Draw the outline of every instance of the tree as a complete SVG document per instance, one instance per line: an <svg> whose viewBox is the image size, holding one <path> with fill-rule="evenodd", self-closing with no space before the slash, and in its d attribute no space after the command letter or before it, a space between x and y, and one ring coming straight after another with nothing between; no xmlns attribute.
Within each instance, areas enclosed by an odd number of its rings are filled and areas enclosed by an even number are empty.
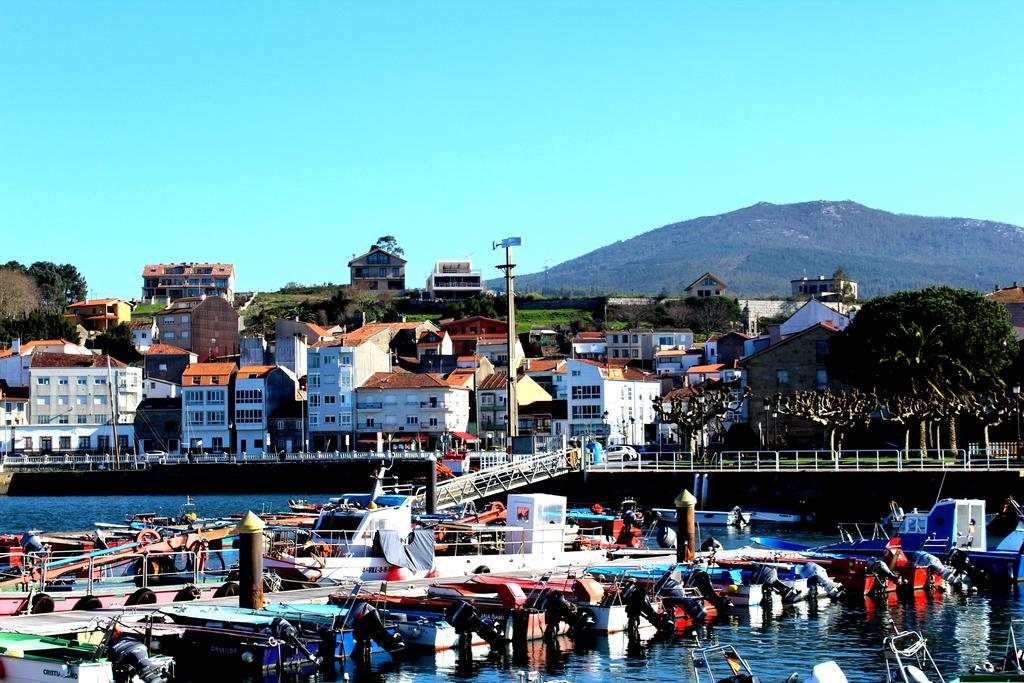
<svg viewBox="0 0 1024 683"><path fill-rule="evenodd" d="M395 236L391 235L385 235L378 238L374 246L397 256L404 256L404 249L399 245Z"/></svg>
<svg viewBox="0 0 1024 683"><path fill-rule="evenodd" d="M67 304L76 301L85 299L87 292L87 283L76 267L70 264L59 265L51 262L35 262L26 270L36 281L42 301L43 308L51 312L63 311Z"/></svg>
<svg viewBox="0 0 1024 683"><path fill-rule="evenodd" d="M0 341L10 342L13 338L18 338L25 342L44 339L62 339L75 342L79 339L78 329L61 314L42 311L34 311L23 318L0 320Z"/></svg>
<svg viewBox="0 0 1024 683"><path fill-rule="evenodd" d="M853 293L853 288L851 284L851 279L845 268L840 264L832 274L833 286L837 295L837 300L841 303L849 305L855 302L856 298Z"/></svg>
<svg viewBox="0 0 1024 683"><path fill-rule="evenodd" d="M134 335L127 324L122 323L111 327L103 333L96 337L93 343L95 347L115 359L125 363L133 363L141 360L141 356L135 348Z"/></svg>
<svg viewBox="0 0 1024 683"><path fill-rule="evenodd" d="M660 397L653 398L654 410L661 423L675 425L681 442L685 444L690 453L696 453L697 437L712 423L720 423L729 413L737 410L744 400L748 400L751 393L749 386L745 388L742 397L738 400L728 387L721 386L705 388L694 388L688 396L678 395L674 396L666 407L664 399Z"/></svg>
<svg viewBox="0 0 1024 683"><path fill-rule="evenodd" d="M816 391L800 391L785 395L779 394L767 401L777 412L810 421L822 425L825 429L830 452L836 454L842 450L842 440L844 432L860 427L866 427L872 415L877 409L877 400L874 395L854 389L846 392L834 392L830 390Z"/></svg>
<svg viewBox="0 0 1024 683"><path fill-rule="evenodd" d="M15 269L1 268L0 273L0 318L22 318L39 307L40 301L38 289L33 278L22 271Z"/></svg>

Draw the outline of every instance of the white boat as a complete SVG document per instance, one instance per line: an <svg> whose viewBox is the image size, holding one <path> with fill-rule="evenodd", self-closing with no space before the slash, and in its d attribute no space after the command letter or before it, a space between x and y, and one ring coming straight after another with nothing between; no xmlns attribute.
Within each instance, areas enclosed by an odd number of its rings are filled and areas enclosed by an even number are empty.
<svg viewBox="0 0 1024 683"><path fill-rule="evenodd" d="M734 507L731 511L719 511L699 510L695 511L695 521L698 525L711 526L725 526L741 528L749 525L751 520L749 514L743 511L738 507ZM667 524L676 524L676 510L672 508L653 508L652 510L659 520Z"/></svg>
<svg viewBox="0 0 1024 683"><path fill-rule="evenodd" d="M85 683L166 683L172 677L173 661L169 657L149 656L145 647L138 641L125 639L114 644L107 656L100 653L97 646L55 638L15 633L1 633L0 638L0 679L5 683L38 683L56 680L72 680Z"/></svg>
<svg viewBox="0 0 1024 683"><path fill-rule="evenodd" d="M348 494L332 499L321 512L312 530L299 529L278 531L264 559L264 566L289 580L328 585L351 581L454 577L472 574L589 566L607 559L607 539L594 535L581 535L576 527L566 524L566 498L542 494L509 494L507 504L509 512L506 526L477 524L448 526L445 530L412 528L412 496L376 492L369 494Z"/></svg>

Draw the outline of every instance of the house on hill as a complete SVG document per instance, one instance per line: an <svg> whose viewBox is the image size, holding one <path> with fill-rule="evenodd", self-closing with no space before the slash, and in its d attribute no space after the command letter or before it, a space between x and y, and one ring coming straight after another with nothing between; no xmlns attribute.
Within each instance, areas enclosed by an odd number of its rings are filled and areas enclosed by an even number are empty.
<svg viewBox="0 0 1024 683"><path fill-rule="evenodd" d="M351 286L367 294L378 296L383 293L388 293L392 295L401 295L405 289L405 268L407 261L399 256L373 245L369 251L360 256L354 256L349 262Z"/></svg>
<svg viewBox="0 0 1024 683"><path fill-rule="evenodd" d="M704 298L714 296L720 296L727 287L726 282L711 272L706 272L698 278L683 290L687 295L699 298Z"/></svg>

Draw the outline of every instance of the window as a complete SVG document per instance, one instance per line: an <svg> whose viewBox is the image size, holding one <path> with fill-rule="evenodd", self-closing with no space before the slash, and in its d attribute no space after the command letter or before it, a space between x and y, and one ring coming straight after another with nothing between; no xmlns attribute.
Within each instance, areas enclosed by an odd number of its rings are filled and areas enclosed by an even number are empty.
<svg viewBox="0 0 1024 683"><path fill-rule="evenodd" d="M77 424L83 425L88 423L88 416L86 415L78 415L77 418Z"/></svg>
<svg viewBox="0 0 1024 683"><path fill-rule="evenodd" d="M82 406L87 404L87 397L85 396L76 396L76 405Z"/></svg>
<svg viewBox="0 0 1024 683"><path fill-rule="evenodd" d="M87 450L91 449L91 436L80 436L78 439L78 450Z"/></svg>
<svg viewBox="0 0 1024 683"><path fill-rule="evenodd" d="M162 334L162 336L164 341L170 341L175 339L175 334L171 331L167 331Z"/></svg>
<svg viewBox="0 0 1024 683"><path fill-rule="evenodd" d="M494 405L494 396L491 394L481 394L480 401L482 405Z"/></svg>
<svg viewBox="0 0 1024 683"><path fill-rule="evenodd" d="M237 424L261 424L263 420L263 411L260 409L240 409L235 411L236 421Z"/></svg>
<svg viewBox="0 0 1024 683"><path fill-rule="evenodd" d="M182 324L186 324L190 321L188 315L183 315L181 316L180 317L180 321Z"/></svg>
<svg viewBox="0 0 1024 683"><path fill-rule="evenodd" d="M79 376L76 381L78 386L86 386L87 384L87 377L83 376Z"/></svg>
<svg viewBox="0 0 1024 683"><path fill-rule="evenodd" d="M69 416L65 414L63 415L58 416L58 424L69 424Z"/></svg>
<svg viewBox="0 0 1024 683"><path fill-rule="evenodd" d="M419 416L406 416L406 425L419 425Z"/></svg>
<svg viewBox="0 0 1024 683"><path fill-rule="evenodd" d="M815 354L817 363L822 363L827 360L829 353L829 345L827 341L815 341Z"/></svg>
<svg viewBox="0 0 1024 683"><path fill-rule="evenodd" d="M181 339L185 339L189 337L189 332L187 331L182 331L178 334Z"/></svg>
<svg viewBox="0 0 1024 683"><path fill-rule="evenodd" d="M317 354L310 354L308 361L308 369L318 369L320 366L320 356Z"/></svg>
<svg viewBox="0 0 1024 683"><path fill-rule="evenodd" d="M63 376L58 378L58 385L63 386L67 386L69 383L69 379L67 376Z"/></svg>
<svg viewBox="0 0 1024 683"><path fill-rule="evenodd" d="M99 385L106 385L107 381L106 377L97 377L95 378L94 379L94 384Z"/></svg>
<svg viewBox="0 0 1024 683"><path fill-rule="evenodd" d="M438 418L434 417L430 417L432 418L429 418L429 426L437 426L438 424Z"/></svg>
<svg viewBox="0 0 1024 683"><path fill-rule="evenodd" d="M71 436L60 436L59 439L59 448L62 450L70 450L71 446Z"/></svg>
<svg viewBox="0 0 1024 683"><path fill-rule="evenodd" d="M329 365L333 365L335 360L334 356L330 355L325 355L323 358L323 363L325 366Z"/></svg>
<svg viewBox="0 0 1024 683"><path fill-rule="evenodd" d="M816 389L823 389L827 388L829 380L827 370L821 369L816 371Z"/></svg>
<svg viewBox="0 0 1024 683"><path fill-rule="evenodd" d="M226 413L223 411L206 411L206 424L210 426L223 426L226 422Z"/></svg>
<svg viewBox="0 0 1024 683"><path fill-rule="evenodd" d="M211 441L211 445L212 449L217 450L223 450L223 437L212 437Z"/></svg>
<svg viewBox="0 0 1024 683"><path fill-rule="evenodd" d="M639 338L638 335L634 334L632 335L631 336L631 343L635 344L639 342Z"/></svg>
<svg viewBox="0 0 1024 683"><path fill-rule="evenodd" d="M207 403L223 403L223 392L216 390L207 390L205 393Z"/></svg>
<svg viewBox="0 0 1024 683"><path fill-rule="evenodd" d="M311 374L308 376L309 388L319 388L321 385L321 379L319 374Z"/></svg>
<svg viewBox="0 0 1024 683"><path fill-rule="evenodd" d="M571 372L572 376L577 377L581 375L581 371L577 370L572 370Z"/></svg>
<svg viewBox="0 0 1024 683"><path fill-rule="evenodd" d="M220 382L220 377L215 375L211 377L211 383L214 384L219 384Z"/></svg>
<svg viewBox="0 0 1024 683"><path fill-rule="evenodd" d="M166 324L173 324L174 322L174 317L172 316L167 316L163 318L163 322Z"/></svg>
<svg viewBox="0 0 1024 683"><path fill-rule="evenodd" d="M390 259L388 255L382 252L377 251L372 253L368 255L367 260L367 264L390 264Z"/></svg>
<svg viewBox="0 0 1024 683"><path fill-rule="evenodd" d="M789 382L788 371L780 369L776 371L777 386L788 386Z"/></svg>
<svg viewBox="0 0 1024 683"><path fill-rule="evenodd" d="M199 385L200 383L200 377L196 376L192 376L191 379L193 385Z"/></svg>
<svg viewBox="0 0 1024 683"><path fill-rule="evenodd" d="M43 406L47 406L50 405L50 398L48 397L37 397L37 405Z"/></svg>
<svg viewBox="0 0 1024 683"><path fill-rule="evenodd" d="M572 407L572 420L594 419L600 417L600 405L580 405Z"/></svg>
<svg viewBox="0 0 1024 683"><path fill-rule="evenodd" d="M324 418L324 423L335 424L337 421L337 416L335 415L325 415Z"/></svg>
<svg viewBox="0 0 1024 683"><path fill-rule="evenodd" d="M369 427L374 427L375 425L375 419L373 418L366 418L366 426Z"/></svg>
<svg viewBox="0 0 1024 683"><path fill-rule="evenodd" d="M69 405L69 397L67 396L58 396L57 398L58 402L58 405L65 405L63 406Z"/></svg>
<svg viewBox="0 0 1024 683"><path fill-rule="evenodd" d="M309 424L312 426L317 426L319 423L319 416L314 414L313 415L309 415Z"/></svg>
<svg viewBox="0 0 1024 683"><path fill-rule="evenodd" d="M50 378L48 377L41 377L37 378L37 385L42 386L49 386L50 384Z"/></svg>
<svg viewBox="0 0 1024 683"><path fill-rule="evenodd" d="M254 439L253 443L253 447L258 449L262 449L264 447L264 443L263 439Z"/></svg>
<svg viewBox="0 0 1024 683"><path fill-rule="evenodd" d="M262 403L262 389L240 389L236 390L235 397L236 402L241 403Z"/></svg>
<svg viewBox="0 0 1024 683"><path fill-rule="evenodd" d="M309 398L309 406L312 408L316 408L320 406L321 402L321 397L319 394L311 393L308 398Z"/></svg>
<svg viewBox="0 0 1024 683"><path fill-rule="evenodd" d="M670 346L674 344L674 340L672 336L663 336L659 338L659 346Z"/></svg>
<svg viewBox="0 0 1024 683"><path fill-rule="evenodd" d="M347 413L346 413L341 416L342 418L342 423L346 424L350 424L351 422L351 415Z"/></svg>
<svg viewBox="0 0 1024 683"><path fill-rule="evenodd" d="M333 395L325 395L324 398L324 404L336 404L337 400L337 397Z"/></svg>
<svg viewBox="0 0 1024 683"><path fill-rule="evenodd" d="M40 442L41 446L41 450L46 451L52 451L52 437L41 437Z"/></svg>
<svg viewBox="0 0 1024 683"><path fill-rule="evenodd" d="M601 395L601 387L598 385L586 385L582 386L572 386L572 398L576 400L599 399Z"/></svg>
<svg viewBox="0 0 1024 683"><path fill-rule="evenodd" d="M97 437L97 449L101 451L109 451L110 439L109 435L101 435Z"/></svg>

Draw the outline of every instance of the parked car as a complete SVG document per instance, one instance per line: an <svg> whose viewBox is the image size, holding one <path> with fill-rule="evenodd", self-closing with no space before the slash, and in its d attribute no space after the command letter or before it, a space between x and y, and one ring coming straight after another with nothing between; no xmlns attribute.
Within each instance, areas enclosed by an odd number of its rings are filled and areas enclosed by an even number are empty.
<svg viewBox="0 0 1024 683"><path fill-rule="evenodd" d="M639 455L637 450L630 446L626 445L610 445L605 451L605 456L609 461L616 460L622 461L627 460L639 460Z"/></svg>

